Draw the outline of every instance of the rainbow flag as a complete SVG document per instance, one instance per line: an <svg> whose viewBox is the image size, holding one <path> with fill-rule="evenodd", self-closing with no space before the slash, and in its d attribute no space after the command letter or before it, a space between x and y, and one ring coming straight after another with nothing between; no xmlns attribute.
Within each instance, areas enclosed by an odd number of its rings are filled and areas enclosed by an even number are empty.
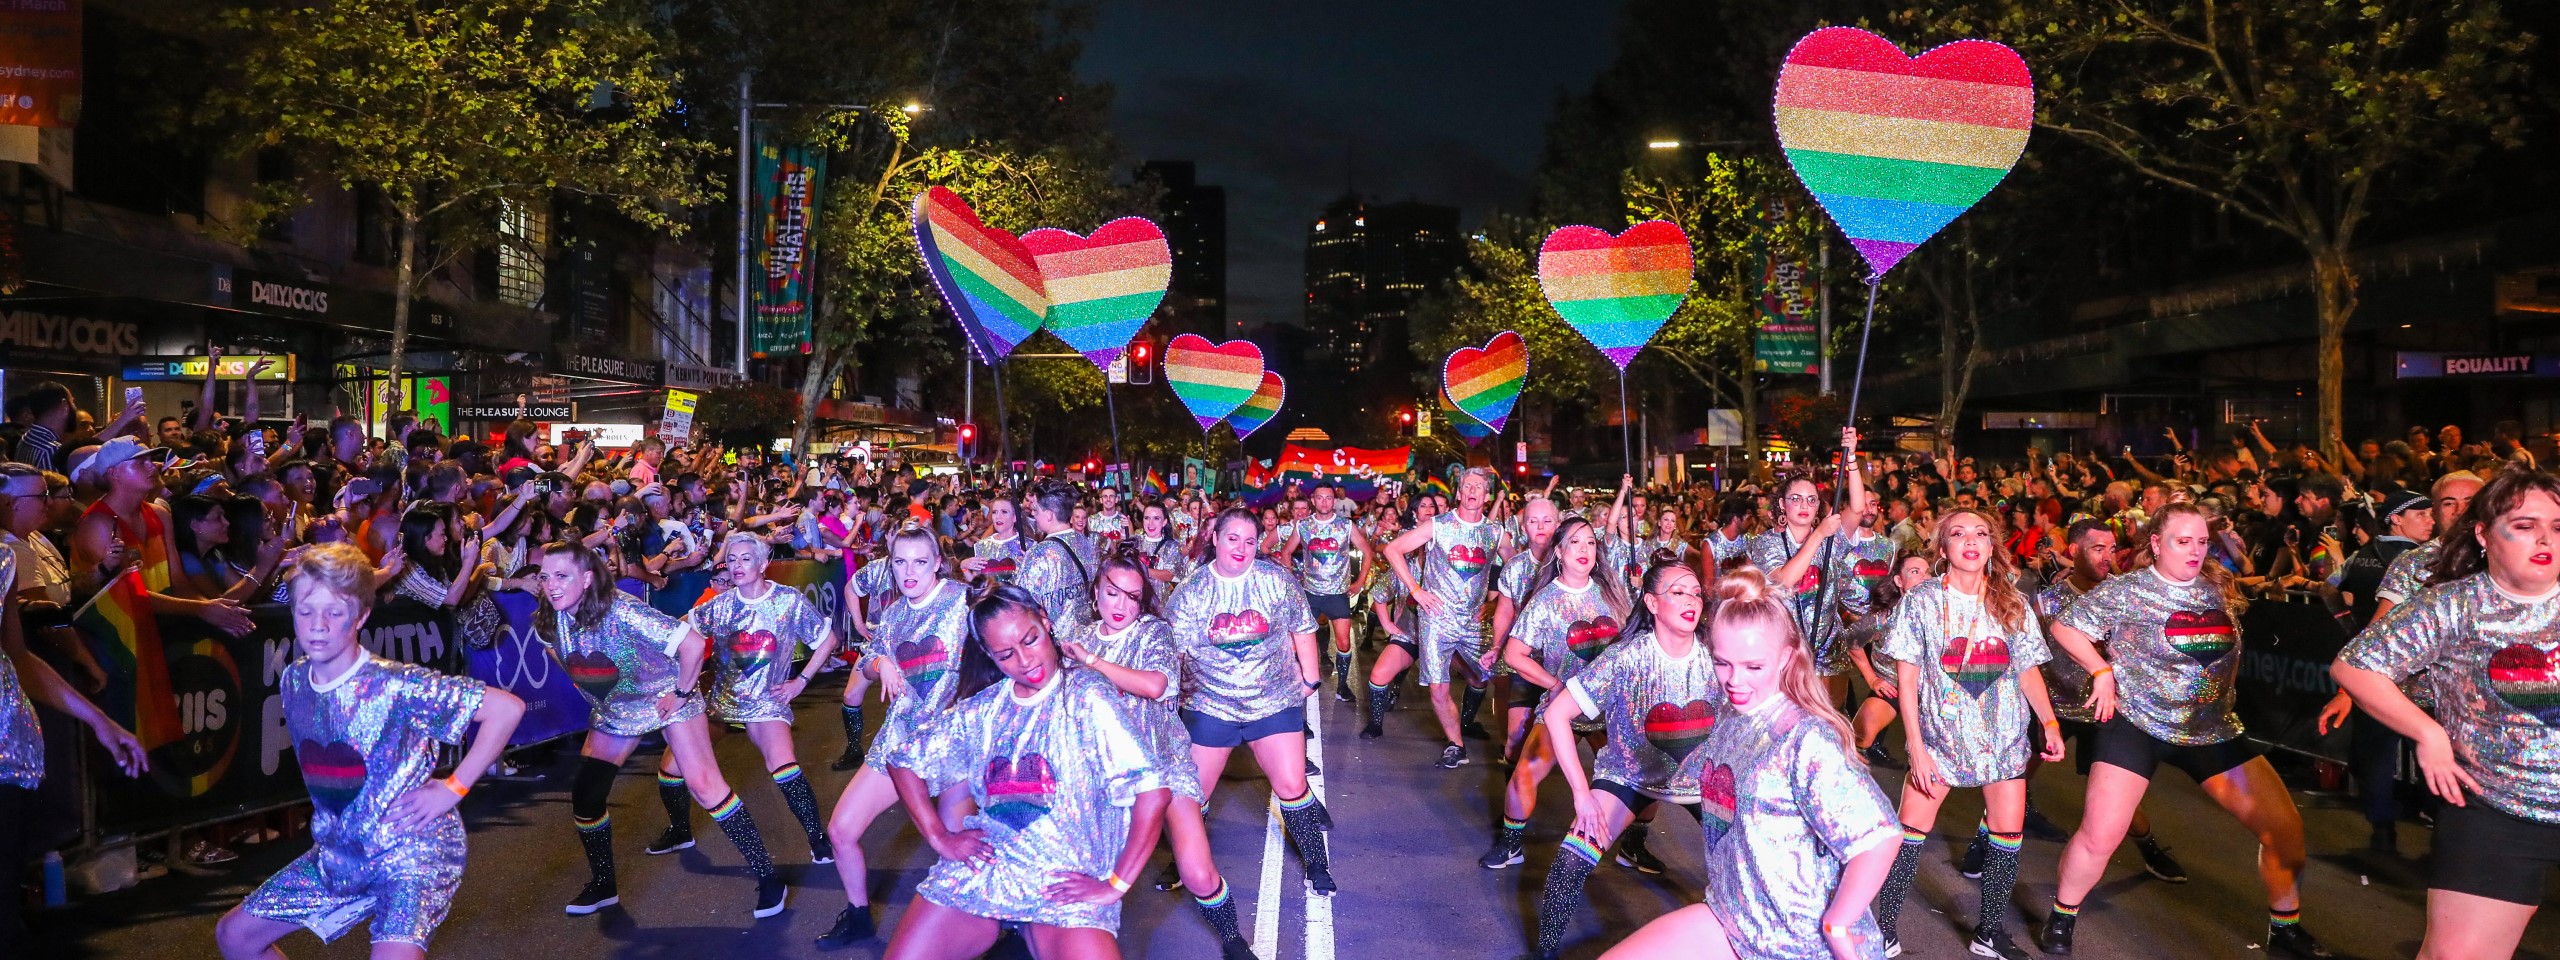
<svg viewBox="0 0 2560 960"><path fill-rule="evenodd" d="M2019 160L2033 124L2034 94L2030 72L2016 51L1988 41L1958 41L1911 58L1889 40L1856 28L1834 27L1809 33L1788 53L1775 96L1776 124L1782 149L1801 180L1879 276L1990 192Z"/></svg>
<svg viewBox="0 0 2560 960"><path fill-rule="evenodd" d="M75 614L72 621L89 651L108 675L105 689L90 698L103 712L136 735L148 751L178 740L182 735L166 655L141 574L128 573L114 579Z"/></svg>
<svg viewBox="0 0 2560 960"><path fill-rule="evenodd" d="M1453 497L1453 493L1446 480L1436 475L1425 476L1418 486L1420 492L1432 494L1445 498Z"/></svg>
<svg viewBox="0 0 2560 960"><path fill-rule="evenodd" d="M1411 471L1412 459L1410 446L1379 450L1344 447L1325 450L1285 444L1277 468L1281 489L1289 482L1299 483L1302 489L1310 489L1317 480L1330 480L1339 491L1357 501L1367 501L1376 498L1384 481L1403 477Z"/></svg>
<svg viewBox="0 0 2560 960"><path fill-rule="evenodd" d="M1159 471L1153 468L1149 468L1144 475L1140 488L1141 493L1148 496L1162 496L1166 489L1165 480Z"/></svg>

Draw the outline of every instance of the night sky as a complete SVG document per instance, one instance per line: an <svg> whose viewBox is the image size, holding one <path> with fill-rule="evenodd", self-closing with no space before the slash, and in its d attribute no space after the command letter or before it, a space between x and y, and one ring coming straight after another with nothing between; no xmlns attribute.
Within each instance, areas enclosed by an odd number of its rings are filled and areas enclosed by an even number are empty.
<svg viewBox="0 0 2560 960"><path fill-rule="evenodd" d="M1323 0L1245 4L1175 0L1102 0L1081 67L1087 78L1114 84L1113 126L1131 160L1196 160L1202 182L1226 187L1229 207L1230 324L1299 320L1305 225L1350 186L1371 197L1457 205L1471 227L1490 208L1523 210L1556 94L1584 89L1612 54L1617 0L1560 3L1529 0Z"/></svg>

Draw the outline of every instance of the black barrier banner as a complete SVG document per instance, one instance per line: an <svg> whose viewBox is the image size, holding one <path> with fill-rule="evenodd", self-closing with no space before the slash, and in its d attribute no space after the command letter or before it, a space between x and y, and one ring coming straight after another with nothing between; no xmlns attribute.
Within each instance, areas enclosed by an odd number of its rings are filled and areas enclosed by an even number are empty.
<svg viewBox="0 0 2560 960"><path fill-rule="evenodd" d="M2343 762L2349 757L2347 734L2338 731L2324 737L2317 733L2317 715L2338 691L2328 669L2349 638L2343 627L2320 602L2254 601L2240 621L2242 661L2237 680L2237 712L2251 738L2310 755Z"/></svg>

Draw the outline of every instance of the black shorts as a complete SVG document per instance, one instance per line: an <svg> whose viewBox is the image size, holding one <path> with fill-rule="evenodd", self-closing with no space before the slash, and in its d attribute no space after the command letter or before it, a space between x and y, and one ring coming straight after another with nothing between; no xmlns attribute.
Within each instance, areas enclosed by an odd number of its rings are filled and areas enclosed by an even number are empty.
<svg viewBox="0 0 2560 960"><path fill-rule="evenodd" d="M1248 722L1237 722L1214 717L1186 709L1179 714L1193 744L1213 748L1233 748L1266 738L1286 734L1301 734L1307 729L1303 703L1289 707L1269 716Z"/></svg>
<svg viewBox="0 0 2560 960"><path fill-rule="evenodd" d="M1509 685L1511 689L1510 706L1514 708L1534 709L1547 692L1546 688L1539 687L1514 674L1511 678Z"/></svg>
<svg viewBox="0 0 2560 960"><path fill-rule="evenodd" d="M2094 723L2063 718L2058 720L2061 732L2068 746L2078 772L2084 777L2088 775L2095 756L2100 725Z"/></svg>
<svg viewBox="0 0 2560 960"><path fill-rule="evenodd" d="M1353 615L1348 594L1324 594L1308 593L1306 596L1310 610L1314 615L1337 621L1350 621Z"/></svg>
<svg viewBox="0 0 2560 960"><path fill-rule="evenodd" d="M2091 762L2110 764L2150 780L2159 764L2165 763L2184 771L2199 783L2238 767L2258 757L2260 753L2243 738L2205 745L2180 745L2168 743L2150 735L2120 713L2097 729L2094 750L2083 751Z"/></svg>
<svg viewBox="0 0 2560 960"><path fill-rule="evenodd" d="M1420 657L1418 642L1410 632L1402 635L1387 635L1387 642L1404 650L1410 658L1418 661Z"/></svg>
<svg viewBox="0 0 2560 960"><path fill-rule="evenodd" d="M1640 817L1655 804L1663 801L1640 792L1628 785L1604 778L1596 778L1591 781L1592 789L1616 797L1630 811L1631 817ZM1703 821L1702 807L1699 803L1692 802L1679 805L1698 820Z"/></svg>
<svg viewBox="0 0 2560 960"><path fill-rule="evenodd" d="M2442 805L2437 810L2431 888L2466 894L2533 907L2542 904L2549 868L2560 864L2560 824L2527 820L2490 807L2476 795L2470 795L2465 806Z"/></svg>

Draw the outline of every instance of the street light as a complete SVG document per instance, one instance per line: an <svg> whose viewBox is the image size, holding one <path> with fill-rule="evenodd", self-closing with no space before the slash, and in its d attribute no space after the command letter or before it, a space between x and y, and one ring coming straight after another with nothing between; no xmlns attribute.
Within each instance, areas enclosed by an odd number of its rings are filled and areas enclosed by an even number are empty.
<svg viewBox="0 0 2560 960"><path fill-rule="evenodd" d="M1647 148L1653 150L1666 150L1677 149L1683 145L1681 141L1674 139L1648 141Z"/></svg>

